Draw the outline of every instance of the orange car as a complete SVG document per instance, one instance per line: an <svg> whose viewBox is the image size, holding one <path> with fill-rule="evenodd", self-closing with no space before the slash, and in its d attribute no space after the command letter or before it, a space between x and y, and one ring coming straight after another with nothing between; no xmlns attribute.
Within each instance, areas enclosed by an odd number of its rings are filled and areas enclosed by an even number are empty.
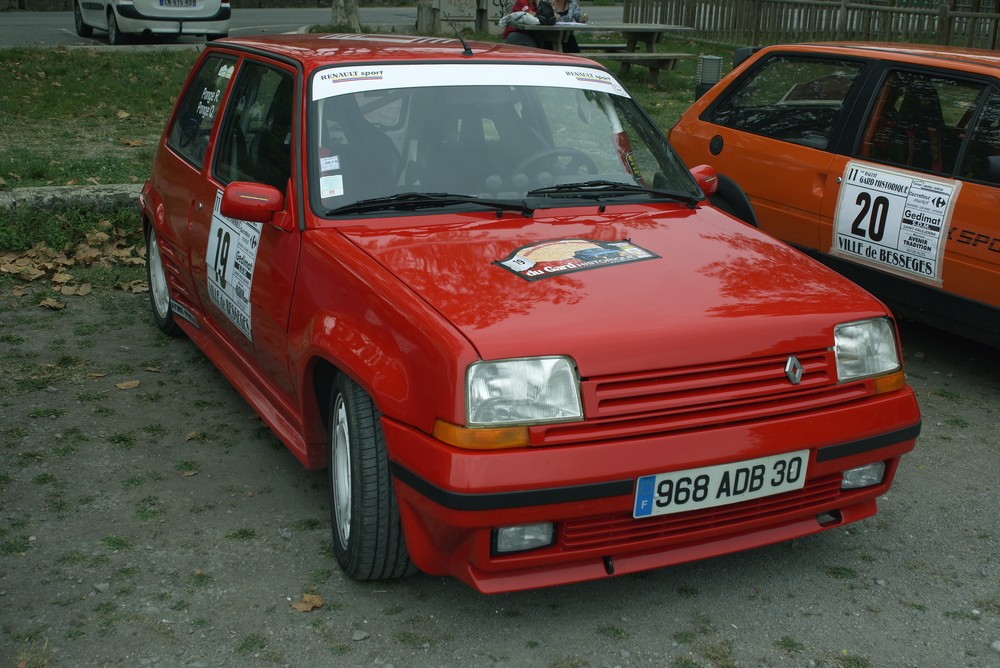
<svg viewBox="0 0 1000 668"><path fill-rule="evenodd" d="M891 44L843 43L772 46L759 50L696 102L670 131L669 140L688 165L710 163L720 172L720 190L713 203L816 257L890 302L895 312L1000 347L1000 54L991 51Z"/></svg>

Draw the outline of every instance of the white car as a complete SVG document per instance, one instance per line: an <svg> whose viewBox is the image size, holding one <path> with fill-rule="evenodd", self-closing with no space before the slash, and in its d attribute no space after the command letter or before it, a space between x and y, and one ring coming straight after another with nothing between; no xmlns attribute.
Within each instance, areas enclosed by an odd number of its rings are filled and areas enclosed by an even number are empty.
<svg viewBox="0 0 1000 668"><path fill-rule="evenodd" d="M91 37L95 29L107 31L109 43L113 45L125 44L131 35L157 36L184 35L205 35L208 40L228 36L231 12L230 0L74 0L75 30L80 37Z"/></svg>

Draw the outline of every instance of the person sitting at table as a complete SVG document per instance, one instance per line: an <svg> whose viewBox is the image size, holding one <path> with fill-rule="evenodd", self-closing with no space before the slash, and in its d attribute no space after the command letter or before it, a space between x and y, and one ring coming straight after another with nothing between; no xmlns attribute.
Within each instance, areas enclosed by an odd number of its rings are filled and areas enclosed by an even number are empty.
<svg viewBox="0 0 1000 668"><path fill-rule="evenodd" d="M503 34L503 41L506 43L524 46L537 47L538 45L534 37L526 32L519 30L518 26L513 23L509 23L504 27ZM524 11L533 16L537 14L538 7L535 0L515 0L511 13Z"/></svg>
<svg viewBox="0 0 1000 668"><path fill-rule="evenodd" d="M586 23L588 20L588 15L582 12L578 0L542 0L543 2L547 1L551 3L555 12L557 23ZM580 49L572 31L567 36L563 44L563 51L569 53L579 53Z"/></svg>

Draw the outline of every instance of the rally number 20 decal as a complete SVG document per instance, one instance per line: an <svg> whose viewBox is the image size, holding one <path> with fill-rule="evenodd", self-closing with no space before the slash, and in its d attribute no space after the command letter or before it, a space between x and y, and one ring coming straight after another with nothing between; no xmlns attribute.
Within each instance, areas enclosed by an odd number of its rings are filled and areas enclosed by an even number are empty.
<svg viewBox="0 0 1000 668"><path fill-rule="evenodd" d="M846 167L835 213L831 254L912 279L940 286L943 250L954 204L960 187L959 182L887 169L881 166L851 162Z"/></svg>

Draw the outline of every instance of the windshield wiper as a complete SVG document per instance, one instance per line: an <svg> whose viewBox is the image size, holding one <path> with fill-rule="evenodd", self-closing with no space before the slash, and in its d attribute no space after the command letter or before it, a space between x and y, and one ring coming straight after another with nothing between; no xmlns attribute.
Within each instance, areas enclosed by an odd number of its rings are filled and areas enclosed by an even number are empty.
<svg viewBox="0 0 1000 668"><path fill-rule="evenodd" d="M661 197L684 203L693 208L700 202L701 198L689 194L646 187L641 185L609 180L591 180L583 182L559 184L536 189L528 192L527 196L586 197L619 197L633 195L639 193L657 197Z"/></svg>
<svg viewBox="0 0 1000 668"><path fill-rule="evenodd" d="M519 211L524 217L532 217L534 210L523 201L518 202L507 200L493 200L467 195L444 193L418 192L407 192L389 196L366 199L335 208L327 212L327 216L347 215L389 210L400 211L409 211L425 208L470 204L499 210L497 215L504 210Z"/></svg>

